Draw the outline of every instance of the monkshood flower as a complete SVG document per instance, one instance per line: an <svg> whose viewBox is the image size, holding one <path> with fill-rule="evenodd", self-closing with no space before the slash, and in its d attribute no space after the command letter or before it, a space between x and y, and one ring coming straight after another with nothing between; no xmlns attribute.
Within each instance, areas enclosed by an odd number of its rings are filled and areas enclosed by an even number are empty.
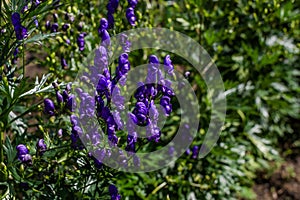
<svg viewBox="0 0 300 200"><path fill-rule="evenodd" d="M170 58L170 55L167 55L164 60L164 68L166 72L170 75L172 75L173 74L174 66L173 67L172 62Z"/></svg>
<svg viewBox="0 0 300 200"><path fill-rule="evenodd" d="M79 48L80 51L83 51L85 47L85 42L84 37L85 37L83 33L79 34L79 36L77 38L77 44Z"/></svg>
<svg viewBox="0 0 300 200"><path fill-rule="evenodd" d="M103 18L100 20L100 25L98 29L98 34L101 35L101 33L103 30L107 30L108 28L108 23L107 19Z"/></svg>
<svg viewBox="0 0 300 200"><path fill-rule="evenodd" d="M53 23L51 27L51 31L52 33L57 32L59 27L58 23Z"/></svg>
<svg viewBox="0 0 300 200"><path fill-rule="evenodd" d="M137 133L135 132L128 134L127 141L127 145L125 149L125 150L129 152L133 152L137 151L135 149L135 145L137 141Z"/></svg>
<svg viewBox="0 0 300 200"><path fill-rule="evenodd" d="M108 24L108 28L113 28L114 26L114 18L113 14L114 14L119 4L119 0L109 0L109 1L106 7L107 7L107 12L108 10L107 14Z"/></svg>
<svg viewBox="0 0 300 200"><path fill-rule="evenodd" d="M128 3L130 7L135 8L138 2L138 0L128 0Z"/></svg>
<svg viewBox="0 0 300 200"><path fill-rule="evenodd" d="M21 25L20 14L18 13L13 13L11 17L12 23L13 24L16 36L17 39L20 40L25 39L23 38L27 37L28 33L26 28L25 27Z"/></svg>
<svg viewBox="0 0 300 200"><path fill-rule="evenodd" d="M69 24L63 24L62 29L63 31L67 31L68 27L69 29Z"/></svg>
<svg viewBox="0 0 300 200"><path fill-rule="evenodd" d="M74 149L80 149L80 150L84 148L81 142L80 137L80 135L81 137L83 133L81 128L78 126L76 125L72 127L71 134L71 147Z"/></svg>
<svg viewBox="0 0 300 200"><path fill-rule="evenodd" d="M118 67L116 69L116 79L117 81L123 76L127 74L130 69L130 63L128 59L128 54L126 53L122 53L124 54L121 54L119 58Z"/></svg>
<svg viewBox="0 0 300 200"><path fill-rule="evenodd" d="M107 46L111 45L110 44L110 36L107 30L102 30L100 34L101 39L102 43L102 45Z"/></svg>
<svg viewBox="0 0 300 200"><path fill-rule="evenodd" d="M148 71L146 79L146 83L158 83L162 78L161 72L159 68L159 63L160 65L158 58L154 55L150 55L149 58Z"/></svg>
<svg viewBox="0 0 300 200"><path fill-rule="evenodd" d="M101 46L95 50L95 53L94 64L97 69L100 73L101 74L103 73L106 68L107 70L108 62L108 57L107 52L105 47Z"/></svg>
<svg viewBox="0 0 300 200"><path fill-rule="evenodd" d="M130 52L130 48L131 44L129 40L128 41L128 36L125 34L121 34L119 38L121 46L122 46L123 51L127 53Z"/></svg>
<svg viewBox="0 0 300 200"><path fill-rule="evenodd" d="M61 65L63 69L66 69L68 66L66 59L62 56L61 57Z"/></svg>
<svg viewBox="0 0 300 200"><path fill-rule="evenodd" d="M192 149L192 157L193 159L197 159L199 152L199 148L196 144Z"/></svg>
<svg viewBox="0 0 300 200"><path fill-rule="evenodd" d="M37 28L39 24L38 25L38 21L35 15L34 17L34 21L36 28Z"/></svg>
<svg viewBox="0 0 300 200"><path fill-rule="evenodd" d="M51 29L51 25L50 21L46 21L45 26L46 30L50 30Z"/></svg>
<svg viewBox="0 0 300 200"><path fill-rule="evenodd" d="M117 190L116 186L111 184L110 186L109 184L109 191L111 198L111 200L120 200L121 198L120 194L118 192L118 188Z"/></svg>
<svg viewBox="0 0 300 200"><path fill-rule="evenodd" d="M55 107L53 101L50 99L46 98L45 100L44 98L44 104L45 108L44 109L45 113L51 116L53 116L55 113Z"/></svg>
<svg viewBox="0 0 300 200"><path fill-rule="evenodd" d="M128 9L127 7L126 13L126 17L131 26L135 26L136 24L135 25L136 19L136 17L134 12L134 8L130 7Z"/></svg>
<svg viewBox="0 0 300 200"><path fill-rule="evenodd" d="M25 145L21 144L19 144L16 148L17 152L17 156L19 160L23 163L30 164L32 164L32 158L30 154L29 155L29 151Z"/></svg>
<svg viewBox="0 0 300 200"><path fill-rule="evenodd" d="M39 139L36 146L38 154L41 155L42 155L46 152L47 148L47 147L43 139Z"/></svg>

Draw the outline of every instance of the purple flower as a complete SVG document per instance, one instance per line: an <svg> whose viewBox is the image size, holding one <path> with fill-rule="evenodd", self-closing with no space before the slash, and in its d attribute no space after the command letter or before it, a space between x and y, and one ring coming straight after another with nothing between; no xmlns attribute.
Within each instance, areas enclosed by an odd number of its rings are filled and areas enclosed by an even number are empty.
<svg viewBox="0 0 300 200"><path fill-rule="evenodd" d="M29 151L25 145L21 144L20 144L16 147L17 151L17 154L19 159L21 160L20 157L21 156L29 153Z"/></svg>
<svg viewBox="0 0 300 200"><path fill-rule="evenodd" d="M113 184L109 185L109 192L111 196L111 200L120 200L121 198L120 194L118 194L118 190L115 185L111 185Z"/></svg>
<svg viewBox="0 0 300 200"><path fill-rule="evenodd" d="M80 51L83 51L85 47L84 33L83 35L82 33L80 34L79 35L77 39L77 44L79 48Z"/></svg>
<svg viewBox="0 0 300 200"><path fill-rule="evenodd" d="M135 132L128 134L127 141L127 145L125 149L126 151L131 152L135 152L135 144L137 141L137 133Z"/></svg>
<svg viewBox="0 0 300 200"><path fill-rule="evenodd" d="M135 25L136 19L136 17L134 13L134 8L130 7L126 10L126 17L131 26L135 26L136 24Z"/></svg>
<svg viewBox="0 0 300 200"><path fill-rule="evenodd" d="M99 36L103 30L107 30L108 28L108 23L107 19L103 18L100 20L100 25L98 29L98 30Z"/></svg>
<svg viewBox="0 0 300 200"><path fill-rule="evenodd" d="M166 72L170 75L173 73L174 67L172 64L172 62L169 55L167 55L164 60L164 68Z"/></svg>
<svg viewBox="0 0 300 200"><path fill-rule="evenodd" d="M21 24L20 14L15 12L16 13L13 13L11 17L12 23L14 27L20 24Z"/></svg>
<svg viewBox="0 0 300 200"><path fill-rule="evenodd" d="M28 36L27 29L23 26L20 24L16 24L18 25L14 26L15 34L16 34L16 38L19 40L21 40L27 37Z"/></svg>
<svg viewBox="0 0 300 200"><path fill-rule="evenodd" d="M165 114L165 115L169 115L171 113L172 109L172 105L170 101L171 101L170 97L166 96L163 96L160 101L160 105L164 108Z"/></svg>
<svg viewBox="0 0 300 200"><path fill-rule="evenodd" d="M116 10L118 6L119 2L119 0L109 0L108 4L107 5L107 9L109 13L115 13Z"/></svg>
<svg viewBox="0 0 300 200"><path fill-rule="evenodd" d="M99 94L104 94L105 91L107 91L109 84L109 80L103 75L99 75L99 79L96 89Z"/></svg>
<svg viewBox="0 0 300 200"><path fill-rule="evenodd" d="M48 31L49 29L50 31L51 25L50 21L46 21L45 27Z"/></svg>
<svg viewBox="0 0 300 200"><path fill-rule="evenodd" d="M44 153L47 149L47 147L43 139L39 139L36 146L37 148L37 152L38 150L39 155L43 155Z"/></svg>
<svg viewBox="0 0 300 200"><path fill-rule="evenodd" d="M120 78L127 73L130 69L130 63L128 59L128 54L126 53L124 53L120 55L119 60L119 64L116 70L116 72L118 79Z"/></svg>
<svg viewBox="0 0 300 200"><path fill-rule="evenodd" d="M59 23L53 23L51 27L51 32L54 33L52 32L57 32L59 27L58 24Z"/></svg>
<svg viewBox="0 0 300 200"><path fill-rule="evenodd" d="M128 41L128 36L125 34L121 34L119 39L120 41L120 43L124 52L130 52L130 48L131 44L129 40Z"/></svg>
<svg viewBox="0 0 300 200"><path fill-rule="evenodd" d="M107 52L105 47L101 46L95 50L94 64L96 68L97 67L100 73L101 75L106 67L107 69L108 63L108 57Z"/></svg>
<svg viewBox="0 0 300 200"><path fill-rule="evenodd" d="M45 100L44 98L44 102L45 110L44 108L45 113L51 115L49 116L53 116L55 113L55 107L53 101L50 99L46 98Z"/></svg>
<svg viewBox="0 0 300 200"><path fill-rule="evenodd" d="M19 144L16 148L17 152L17 156L19 160L23 163L31 165L32 163L32 158L30 154L29 155L29 151L25 145L21 144Z"/></svg>
<svg viewBox="0 0 300 200"><path fill-rule="evenodd" d="M102 30L100 35L102 42L103 45L106 46L110 45L110 36L108 32L106 31L108 30Z"/></svg>
<svg viewBox="0 0 300 200"><path fill-rule="evenodd" d="M69 29L69 24L64 24L62 27L63 32L64 31L67 31L68 27Z"/></svg>
<svg viewBox="0 0 300 200"><path fill-rule="evenodd" d="M128 3L130 7L135 8L138 2L138 0L128 0Z"/></svg>
<svg viewBox="0 0 300 200"><path fill-rule="evenodd" d="M68 66L66 59L62 56L61 59L61 65L63 69L67 68Z"/></svg>
<svg viewBox="0 0 300 200"><path fill-rule="evenodd" d="M199 152L199 147L195 145L192 149L192 157L193 159L197 159Z"/></svg>

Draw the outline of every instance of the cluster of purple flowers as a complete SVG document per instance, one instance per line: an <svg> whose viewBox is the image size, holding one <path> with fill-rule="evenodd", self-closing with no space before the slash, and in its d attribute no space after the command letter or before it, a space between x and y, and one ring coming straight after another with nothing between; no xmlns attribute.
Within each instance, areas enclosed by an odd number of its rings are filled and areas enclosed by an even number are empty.
<svg viewBox="0 0 300 200"><path fill-rule="evenodd" d="M28 149L25 145L21 144L19 144L16 148L17 152L17 156L18 158L22 163L29 164L29 165L32 164L32 158L30 154L29 155L29 151Z"/></svg>
<svg viewBox="0 0 300 200"><path fill-rule="evenodd" d="M115 13L117 8L118 8L119 2L119 0L109 0L109 1L106 7L107 7L107 14L108 24L108 28L110 28L110 29L114 27L114 18L113 14Z"/></svg>
<svg viewBox="0 0 300 200"><path fill-rule="evenodd" d="M84 32L82 33L80 33L77 38L77 44L79 48L79 51L83 51L85 48L85 39L84 39L87 34Z"/></svg>
<svg viewBox="0 0 300 200"><path fill-rule="evenodd" d="M58 108L63 108L61 109L67 110L71 112L73 111L73 107L75 102L74 99L74 95L72 94L70 94L71 88L71 84L69 83L66 88L62 93L62 95L59 91L58 87L56 83L53 83L53 85L56 91L56 99L58 106ZM47 98L45 99L44 100L44 112L49 115L51 116L55 115L55 107L54 103L51 99Z"/></svg>
<svg viewBox="0 0 300 200"><path fill-rule="evenodd" d="M126 13L126 17L131 26L135 26L136 18L134 11L135 8L138 2L138 0L128 0L129 7L127 8Z"/></svg>
<svg viewBox="0 0 300 200"><path fill-rule="evenodd" d="M25 164L31 165L32 163L32 158L27 147L23 144L19 144L16 148L17 152L17 156L20 161ZM45 143L43 139L39 139L36 145L36 147L37 155L41 156L45 153L47 149L47 145Z"/></svg>
<svg viewBox="0 0 300 200"><path fill-rule="evenodd" d="M191 155L192 159L197 159L199 154L199 149L200 151L199 146L196 145L192 147L192 150L188 149L187 148L186 153L188 156Z"/></svg>
<svg viewBox="0 0 300 200"><path fill-rule="evenodd" d="M155 105L155 101L159 100L160 104L162 107L166 116L170 115L172 108L171 100L174 95L174 93L171 87L171 82L163 78L161 71L159 68L159 59L154 55L150 55L149 60L148 71L145 83L139 83L139 87L135 93L134 96L137 101L135 107L133 111L130 115L130 118L135 125L142 126L146 126L147 136L148 140L157 142L160 140L161 132L158 127L158 123L159 113ZM134 126L130 126L129 122L129 128L128 143L130 145L129 149L132 150L134 145L132 144L135 140L134 134L136 130L134 130ZM165 67L170 75L173 73L173 66L169 56L166 56L165 61Z"/></svg>
<svg viewBox="0 0 300 200"><path fill-rule="evenodd" d="M13 24L16 36L17 39L20 40L24 39L28 35L27 28L25 28L25 27L21 25L21 21L20 14L16 12L14 13L13 13L11 17L12 23Z"/></svg>

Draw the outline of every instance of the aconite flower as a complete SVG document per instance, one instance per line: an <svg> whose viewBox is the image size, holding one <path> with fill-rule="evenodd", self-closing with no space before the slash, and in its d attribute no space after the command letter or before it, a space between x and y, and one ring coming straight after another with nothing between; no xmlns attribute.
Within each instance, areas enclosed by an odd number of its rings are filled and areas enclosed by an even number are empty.
<svg viewBox="0 0 300 200"><path fill-rule="evenodd" d="M44 109L45 113L50 115L51 116L55 114L55 107L53 101L50 99L46 98L45 100L44 98L44 104L45 108Z"/></svg>

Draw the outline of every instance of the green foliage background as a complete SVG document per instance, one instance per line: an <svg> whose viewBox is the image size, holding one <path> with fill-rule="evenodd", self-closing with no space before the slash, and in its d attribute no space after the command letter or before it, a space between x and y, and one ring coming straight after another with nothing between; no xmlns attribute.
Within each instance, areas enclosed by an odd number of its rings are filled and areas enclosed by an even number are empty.
<svg viewBox="0 0 300 200"><path fill-rule="evenodd" d="M102 180L98 184L107 183L113 180L124 199L235 199L239 198L254 199L255 195L251 189L257 170L270 169L269 161L281 161L280 145L288 140L295 147L300 144L299 130L295 130L295 124L299 123L300 31L300 3L296 1L246 1L242 0L224 1L203 1L199 0L183 1L160 1L140 1L136 9L136 14L138 18L137 27L162 27L181 32L193 38L207 50L221 73L225 85L227 97L227 116L220 139L210 153L203 159L194 160L184 155L169 167L156 172L135 174L118 172L109 169L100 173L92 167L86 169L90 162L83 153L74 152L70 149L46 153L43 160L54 157L59 163L51 164L43 162L42 158L37 159L36 163L42 162L36 170L44 173L52 166L59 171L56 176L48 172L49 181L58 178L53 188L46 185L40 186L39 191L33 190L22 192L24 197L51 197L59 195L62 199L72 195L76 198L101 198L93 195L98 194L99 196L107 194L107 189L97 188L98 183L87 190L77 190L71 185L78 182L81 188L85 188L88 181L81 185L81 177L90 172L99 179L105 177L110 181ZM100 43L97 31L99 20L106 15L106 1L77 1L63 2L59 9L47 8L51 3L45 2L45 6L24 17L24 23L33 28L30 37L20 45L22 55L28 52L34 55L41 53L45 60L37 56L34 61L29 61L23 56L21 67L15 66L15 76L12 82L18 86L14 95L10 95L9 78L5 78L4 71L6 67L11 65L10 60L17 43L3 34L1 38L1 73L3 77L1 81L1 130L14 133L5 143L6 164L13 178L10 185L13 195L20 193L21 189L14 182L23 172L15 158L15 145L25 141L33 150L36 137L45 136L54 147L66 145L52 133L57 131L57 126L67 130L70 125L64 115L54 121L46 119L42 114L37 114L33 133L27 125L32 117L27 114L32 111L42 112L41 102L35 102L33 98L54 97L54 91L50 85L55 79L64 87L65 83L73 80L76 76L77 70L88 53ZM201 143L210 118L210 106L201 77L183 60L176 58L174 64L178 70L190 70L192 75L189 81L197 86L196 92L201 101L201 128L194 145ZM46 19L52 20L52 12L59 15L58 23L62 25L65 20L63 16L67 12L75 16L75 21L71 25L72 32L53 34L47 33L44 26ZM24 78L22 74L30 62L35 62L47 72L51 73L35 84L41 87L34 90L34 82ZM115 29L110 31L111 36L131 28L126 20L125 13L128 1L122 1L115 16ZM141 52L133 52L130 58L133 67L145 62L148 55L153 52L163 56L167 52L156 52L152 50L145 50ZM83 22L83 31L87 32L85 51L80 53L76 45L76 35L80 32L76 28L79 22ZM14 8L1 7L2 19L1 24L9 33L13 32L9 18ZM68 63L68 69L63 69L60 64L60 58L63 54ZM37 29L33 27L32 19L34 15L38 16L40 25ZM27 177L23 175L28 182L34 176L35 170L29 170ZM39 185L41 180L30 181L30 186ZM7 115L11 111L17 112L19 117ZM67 170L68 181L62 178ZM82 161L82 167L72 156ZM71 41L70 46L65 42L67 38ZM27 91L32 91L26 95L21 95Z"/></svg>

